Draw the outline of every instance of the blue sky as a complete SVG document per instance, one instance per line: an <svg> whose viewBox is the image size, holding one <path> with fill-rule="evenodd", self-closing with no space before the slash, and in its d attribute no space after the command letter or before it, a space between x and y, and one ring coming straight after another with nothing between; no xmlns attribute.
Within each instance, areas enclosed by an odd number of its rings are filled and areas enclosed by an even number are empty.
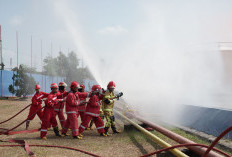
<svg viewBox="0 0 232 157"><path fill-rule="evenodd" d="M13 58L13 67L16 63L16 30L19 34L19 62L25 64L30 63L30 46L31 34L33 39L33 62L37 65L41 61L37 61L40 53L40 44L42 39L43 45L43 56L51 54L51 42L53 46L53 56L57 55L60 49L65 53L72 50L77 51L77 49L61 20L53 13L53 4L57 1L21 0L22 1L12 0L6 1L0 0L0 23L2 26L3 52L4 63L9 67L9 58ZM139 15L137 2L133 1L114 1L96 1L92 0L90 1L69 1L69 7L74 10L78 17L81 24L86 30L86 34L101 43L102 41L97 40L98 37L94 34L100 35L98 33L99 30L102 34L107 34L104 29L110 27L108 32L112 31L111 26L114 30L114 27L118 28L115 33L122 31L127 32L126 28L133 27L134 24ZM93 47L99 45L95 44Z"/></svg>
<svg viewBox="0 0 232 157"><path fill-rule="evenodd" d="M145 42L139 41L144 31L150 34L154 33L154 37L161 36L154 41L160 42L164 38L171 40L192 40L192 38L200 38L195 34L205 32L205 41L212 41L231 40L232 36L230 32L228 32L232 25L231 19L232 1L228 0L213 0L193 1L175 0L177 1L165 0L119 0L115 1L111 0L81 0L77 1L71 0L66 1L44 0L10 0L6 1L0 0L0 24L2 25L3 53L4 62L9 68L9 58L13 58L13 67L16 62L16 45L15 32L19 31L19 54L20 52L19 62L25 64L30 63L30 39L32 34L33 40L33 57L34 67L39 65L38 57L40 56L40 41L43 40L43 56L51 54L51 42L53 46L53 56L57 55L60 49L65 53L72 50L77 52L78 48L66 27L63 19L54 10L55 3L59 2L67 4L69 9L75 14L74 21L81 27L80 31L82 34L81 40L92 49L92 52L99 53L100 58L107 57L111 57L114 52L121 53L135 42ZM63 14L68 17L71 15L64 11ZM148 26L154 24L154 29ZM168 33L173 35L167 36L163 35ZM160 32L155 30L160 28ZM177 32L182 35L176 35Z"/></svg>

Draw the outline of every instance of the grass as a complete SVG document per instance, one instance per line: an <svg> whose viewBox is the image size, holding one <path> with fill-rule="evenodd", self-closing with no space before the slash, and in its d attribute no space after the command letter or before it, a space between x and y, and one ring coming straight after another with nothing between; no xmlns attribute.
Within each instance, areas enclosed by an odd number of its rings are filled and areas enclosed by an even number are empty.
<svg viewBox="0 0 232 157"><path fill-rule="evenodd" d="M205 140L201 139L201 138L196 136L192 134L187 133L184 131L180 129L177 128L173 128L170 130L182 136L195 142L201 144L210 145L211 143ZM231 155L232 155L232 152L229 151L217 145L215 147Z"/></svg>

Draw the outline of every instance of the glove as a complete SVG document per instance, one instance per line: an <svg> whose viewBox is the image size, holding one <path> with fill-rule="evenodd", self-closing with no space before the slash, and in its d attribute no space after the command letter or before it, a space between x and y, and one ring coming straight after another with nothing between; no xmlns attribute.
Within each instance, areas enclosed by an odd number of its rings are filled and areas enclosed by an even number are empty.
<svg viewBox="0 0 232 157"><path fill-rule="evenodd" d="M123 96L123 93L121 92L115 96L118 98L120 97Z"/></svg>
<svg viewBox="0 0 232 157"><path fill-rule="evenodd" d="M106 104L110 104L110 100L109 99L105 99L104 101Z"/></svg>

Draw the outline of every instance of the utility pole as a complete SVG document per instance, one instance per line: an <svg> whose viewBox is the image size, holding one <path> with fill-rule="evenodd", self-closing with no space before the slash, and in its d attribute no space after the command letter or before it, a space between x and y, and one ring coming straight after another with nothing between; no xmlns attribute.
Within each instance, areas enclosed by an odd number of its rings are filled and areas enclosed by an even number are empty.
<svg viewBox="0 0 232 157"><path fill-rule="evenodd" d="M18 63L18 31L16 31L16 39L17 51L17 68L19 68Z"/></svg>
<svg viewBox="0 0 232 157"><path fill-rule="evenodd" d="M19 70L18 61L18 31L16 31L16 40L17 54L17 70L18 68ZM17 71L17 81L18 79L18 70ZM18 85L17 88L18 90Z"/></svg>
<svg viewBox="0 0 232 157"><path fill-rule="evenodd" d="M53 62L52 49L52 40L51 42L51 59L52 63L51 61L52 65L50 66L53 66ZM52 77L52 83L53 81L53 73L51 77Z"/></svg>
<svg viewBox="0 0 232 157"><path fill-rule="evenodd" d="M31 68L30 75L31 77L32 69L32 34L31 36Z"/></svg>
<svg viewBox="0 0 232 157"><path fill-rule="evenodd" d="M43 65L42 52L42 39L41 41L41 72L42 86L41 86L43 89Z"/></svg>
<svg viewBox="0 0 232 157"><path fill-rule="evenodd" d="M2 81L2 77L3 79L2 74L3 67L2 58L2 44L1 31L1 24L0 27L0 46L1 60L1 98L3 95L2 91L3 93Z"/></svg>

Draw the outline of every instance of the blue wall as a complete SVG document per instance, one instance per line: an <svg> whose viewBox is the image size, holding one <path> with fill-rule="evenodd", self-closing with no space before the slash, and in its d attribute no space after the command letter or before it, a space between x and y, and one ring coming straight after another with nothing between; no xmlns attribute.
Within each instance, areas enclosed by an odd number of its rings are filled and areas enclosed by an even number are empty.
<svg viewBox="0 0 232 157"><path fill-rule="evenodd" d="M196 130L212 135L217 136L226 129L231 126L232 126L232 111L230 110L218 109L214 108L210 108L198 106L184 105L183 110L179 116L179 121L180 125L195 129ZM231 132L224 137L231 139L232 139L232 132Z"/></svg>
<svg viewBox="0 0 232 157"><path fill-rule="evenodd" d="M41 90L45 92L49 92L50 90L50 84L54 82L60 83L58 82L64 81L65 77L54 77L38 74L32 74L32 76L39 85L40 83L41 89ZM13 71L3 70L2 73L2 85L3 89L2 90L2 94L1 91L0 89L0 97L2 95L4 97L10 96L14 96L8 90L9 85L13 83L12 76L13 78ZM1 90L1 81L0 83L0 88ZM1 77L1 72L0 74L0 79ZM29 73L28 75L30 75Z"/></svg>
<svg viewBox="0 0 232 157"><path fill-rule="evenodd" d="M54 77L45 75L37 74L31 74L32 76L35 80L41 87L41 91L48 92L50 92L50 84L54 82L58 83L65 80L65 77ZM12 77L14 72L13 71L3 70L2 73L2 84L3 88L2 91L2 95L3 97L14 96L8 90L9 85L13 83ZM86 88L86 91L91 91L92 85L97 84L98 84L97 82L92 80L87 79L83 81ZM1 81L0 83L0 97L1 95ZM1 77L1 72L0 74L0 79ZM69 88L66 89L69 90ZM28 75L30 75L29 73Z"/></svg>

